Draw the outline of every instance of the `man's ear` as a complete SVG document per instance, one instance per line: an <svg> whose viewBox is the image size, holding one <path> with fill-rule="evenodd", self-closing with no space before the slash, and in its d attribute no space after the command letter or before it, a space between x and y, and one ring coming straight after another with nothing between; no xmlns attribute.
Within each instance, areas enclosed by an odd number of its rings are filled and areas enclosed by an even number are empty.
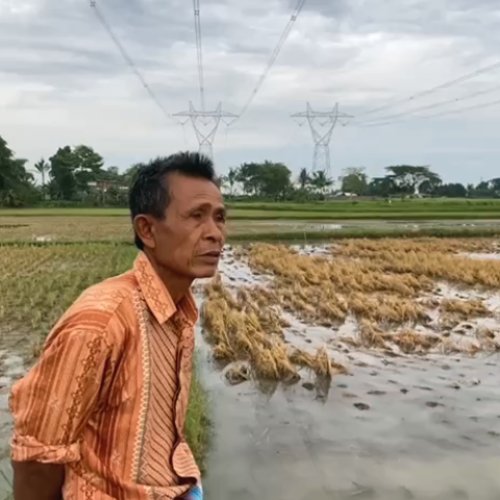
<svg viewBox="0 0 500 500"><path fill-rule="evenodd" d="M156 244L154 236L154 226L152 217L149 215L140 214L135 217L133 221L133 225L136 235L140 238L146 248L155 248Z"/></svg>

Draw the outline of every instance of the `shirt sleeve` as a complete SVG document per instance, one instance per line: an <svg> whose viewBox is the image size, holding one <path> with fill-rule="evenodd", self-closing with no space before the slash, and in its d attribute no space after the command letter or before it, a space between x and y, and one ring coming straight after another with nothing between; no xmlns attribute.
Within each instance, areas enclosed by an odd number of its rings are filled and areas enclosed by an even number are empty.
<svg viewBox="0 0 500 500"><path fill-rule="evenodd" d="M51 338L38 362L26 376L14 385L10 398L10 407L14 420L14 432L11 445L12 460L20 462L35 461L42 463L63 464L80 461L80 439L82 431L96 407L98 402L110 353L110 349L106 342L105 333L87 328L74 327L73 329L63 329Z"/></svg>

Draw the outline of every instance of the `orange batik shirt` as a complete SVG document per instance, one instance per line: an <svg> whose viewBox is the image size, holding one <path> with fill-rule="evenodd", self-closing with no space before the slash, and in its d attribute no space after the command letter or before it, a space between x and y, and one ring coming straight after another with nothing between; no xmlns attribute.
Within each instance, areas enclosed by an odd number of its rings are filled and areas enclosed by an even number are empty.
<svg viewBox="0 0 500 500"><path fill-rule="evenodd" d="M145 255L141 253L136 260L133 270L88 289L61 318L49 336L40 359L30 372L12 388L11 405L15 425L12 446L12 459L65 465L66 473L63 494L64 500L145 499L173 499L186 493L200 478L199 470L184 437L183 430L188 403L194 345L194 325L197 319L197 309L191 293L177 308Z"/></svg>

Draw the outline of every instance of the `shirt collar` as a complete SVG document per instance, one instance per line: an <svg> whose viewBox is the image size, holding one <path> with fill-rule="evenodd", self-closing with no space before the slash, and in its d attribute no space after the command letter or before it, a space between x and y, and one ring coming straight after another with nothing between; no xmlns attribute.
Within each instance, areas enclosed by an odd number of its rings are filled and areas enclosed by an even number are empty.
<svg viewBox="0 0 500 500"><path fill-rule="evenodd" d="M154 269L147 256L141 251L134 262L134 272L146 302L159 324L163 324L174 316L175 313L179 311L190 326L194 325L198 318L198 312L194 297L190 290L177 306L174 303L170 294Z"/></svg>

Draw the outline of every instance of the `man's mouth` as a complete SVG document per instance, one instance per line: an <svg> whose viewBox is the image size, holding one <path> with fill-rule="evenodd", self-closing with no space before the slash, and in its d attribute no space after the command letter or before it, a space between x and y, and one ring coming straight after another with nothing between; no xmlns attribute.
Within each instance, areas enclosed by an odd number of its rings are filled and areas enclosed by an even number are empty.
<svg viewBox="0 0 500 500"><path fill-rule="evenodd" d="M220 251L209 251L211 252L206 252L200 255L200 257L207 259L211 259L216 260L220 259L222 252Z"/></svg>

